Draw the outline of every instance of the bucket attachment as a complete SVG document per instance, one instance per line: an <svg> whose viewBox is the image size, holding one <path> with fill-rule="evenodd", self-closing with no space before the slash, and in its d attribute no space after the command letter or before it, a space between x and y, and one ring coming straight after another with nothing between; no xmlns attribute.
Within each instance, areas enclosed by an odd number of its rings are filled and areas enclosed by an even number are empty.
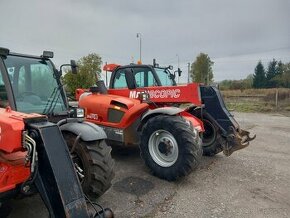
<svg viewBox="0 0 290 218"><path fill-rule="evenodd" d="M237 132L232 125L229 129L225 142L226 143L222 143L223 147L223 153L227 156L229 156L234 152L238 150L242 149L248 146L250 141L254 140L256 138L256 134L252 137L250 137L250 132L240 129Z"/></svg>

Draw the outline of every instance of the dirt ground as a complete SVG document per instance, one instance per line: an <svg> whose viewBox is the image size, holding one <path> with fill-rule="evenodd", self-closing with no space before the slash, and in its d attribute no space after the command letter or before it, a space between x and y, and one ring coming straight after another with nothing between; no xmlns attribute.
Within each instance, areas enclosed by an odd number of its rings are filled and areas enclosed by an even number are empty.
<svg viewBox="0 0 290 218"><path fill-rule="evenodd" d="M139 156L138 151L133 152L129 155L115 154L116 164L116 174L112 188L99 199L99 203L114 210L116 217L217 217L290 217L290 118L281 115L250 113L239 113L234 115L243 128L250 131L258 136L248 148L241 150L228 157L219 154L214 157L204 157L199 168L186 178L176 182L170 182L164 181L150 175ZM10 218L23 217L48 217L46 210L38 196L33 197L14 201L10 204L14 209Z"/></svg>

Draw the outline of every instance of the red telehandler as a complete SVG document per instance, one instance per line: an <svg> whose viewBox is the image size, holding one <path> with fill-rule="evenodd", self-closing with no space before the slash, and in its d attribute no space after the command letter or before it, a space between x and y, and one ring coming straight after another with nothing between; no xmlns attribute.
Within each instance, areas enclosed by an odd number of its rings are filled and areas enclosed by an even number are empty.
<svg viewBox="0 0 290 218"><path fill-rule="evenodd" d="M4 217L3 205L10 199L19 195L30 195L38 191L47 207L51 217L93 217L96 213L89 213L86 201L90 201L103 194L111 185L111 181L114 175L113 167L114 163L110 153L112 149L104 143L107 137L104 131L99 127L83 121L84 111L80 108L69 108L64 90L60 80L62 66L58 71L50 60L53 56L52 52L44 51L42 56L36 56L14 53L5 48L0 48L0 213L1 217ZM75 72L77 66L72 60L70 65ZM110 215L109 209L106 214Z"/></svg>
<svg viewBox="0 0 290 218"><path fill-rule="evenodd" d="M171 73L172 66L166 67L159 67L154 60L152 65L134 64L122 66L117 64L109 64L104 66L104 70L112 72L108 92L109 94L133 98L137 98L142 93L147 93L150 97L150 108L158 108L166 106L179 106L187 103L185 111L202 120L203 122L205 131L202 136L202 141L203 155L212 156L222 151L227 156L231 155L234 151L247 147L250 141L256 137L250 137L248 131L242 130L237 122L227 109L220 92L216 87L203 85L198 83L192 83L185 85L177 85L175 81L175 72ZM76 99L87 90L78 89L76 92ZM179 77L182 71L178 70ZM129 83L127 77L131 78Z"/></svg>
<svg viewBox="0 0 290 218"><path fill-rule="evenodd" d="M12 52L5 48L0 48L0 106L4 107L8 104L12 110L27 113L36 113L46 115L49 121L55 123L59 126L65 140L71 150L72 158L74 163L85 194L91 199L95 199L105 193L111 186L111 182L114 176L114 161L111 156L111 147L106 144L105 140L107 137L102 128L84 121L84 110L80 108L73 108L69 107L65 91L61 79L63 66L71 67L73 73L77 73L77 67L75 61L72 60L70 64L65 64L61 65L58 71L51 60L53 57L53 52L45 51L40 56L16 53Z"/></svg>
<svg viewBox="0 0 290 218"><path fill-rule="evenodd" d="M198 166L202 153L200 134L203 130L203 125L201 121L184 110L176 107L165 107L150 109L150 105L147 93L139 94L139 99L135 99L108 94L103 81L98 81L96 87L91 87L90 93L83 94L80 98L78 103L80 107L84 108L86 112L86 120L96 124L104 129L108 137L107 140L109 145L123 146L127 147L132 146L139 146L142 157L146 164L154 175L160 178L172 181L176 180L187 175L191 172ZM130 77L127 77L129 83Z"/></svg>

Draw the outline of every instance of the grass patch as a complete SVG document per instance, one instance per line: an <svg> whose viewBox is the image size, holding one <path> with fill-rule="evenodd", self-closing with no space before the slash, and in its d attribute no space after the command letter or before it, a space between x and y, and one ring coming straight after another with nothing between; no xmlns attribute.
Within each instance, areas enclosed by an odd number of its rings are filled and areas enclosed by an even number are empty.
<svg viewBox="0 0 290 218"><path fill-rule="evenodd" d="M289 114L290 110L290 89L249 89L247 90L232 90L222 91L223 98L228 109L240 112L261 112L265 113L270 112L276 112ZM276 96L278 90L278 104L276 107Z"/></svg>

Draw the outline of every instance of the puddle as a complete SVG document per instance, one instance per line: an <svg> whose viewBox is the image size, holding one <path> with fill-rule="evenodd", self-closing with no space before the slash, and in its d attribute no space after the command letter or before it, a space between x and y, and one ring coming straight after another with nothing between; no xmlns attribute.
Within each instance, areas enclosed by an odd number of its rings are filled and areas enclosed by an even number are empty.
<svg viewBox="0 0 290 218"><path fill-rule="evenodd" d="M114 189L119 192L123 192L136 195L137 197L144 195L154 188L154 184L150 181L148 181L144 179L136 177L127 177L115 183L113 186Z"/></svg>

